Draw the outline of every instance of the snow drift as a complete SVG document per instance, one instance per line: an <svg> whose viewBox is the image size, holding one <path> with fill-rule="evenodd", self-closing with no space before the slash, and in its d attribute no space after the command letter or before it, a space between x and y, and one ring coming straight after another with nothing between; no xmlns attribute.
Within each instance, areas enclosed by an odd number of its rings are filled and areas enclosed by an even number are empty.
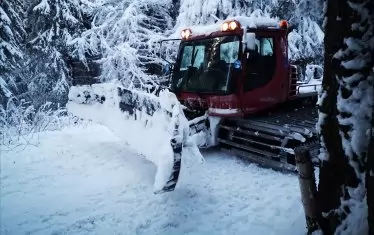
<svg viewBox="0 0 374 235"><path fill-rule="evenodd" d="M91 120L104 125L114 132L117 136L124 140L129 147L149 160L157 166L157 171L155 179L154 188L155 192L173 190L177 182L181 163L182 152L188 152L195 156L202 159L201 155L192 139L188 139L189 133L189 125L187 120L183 113L181 106L175 95L167 90L159 91L158 95L146 93L142 91L126 90L119 84L112 82L111 83L99 84L71 87L69 93L69 101L67 105L67 110L78 117Z"/></svg>

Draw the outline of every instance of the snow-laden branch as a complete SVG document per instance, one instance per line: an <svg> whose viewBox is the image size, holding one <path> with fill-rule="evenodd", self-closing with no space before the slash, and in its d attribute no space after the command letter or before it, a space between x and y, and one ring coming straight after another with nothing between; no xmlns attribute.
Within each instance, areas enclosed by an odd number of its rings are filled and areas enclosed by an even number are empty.
<svg viewBox="0 0 374 235"><path fill-rule="evenodd" d="M68 0L33 0L33 4L29 8L27 18L27 24L30 29L28 34L27 41L29 48L27 52L28 55L25 69L29 73L24 73L23 82L27 88L28 96L28 100L33 100L33 105L38 106L48 101L64 103L70 83L69 71L66 62L68 57L72 57L72 53L67 41L77 37L84 28L83 23L83 14L89 12L90 8L85 5L79 0L72 1Z"/></svg>
<svg viewBox="0 0 374 235"><path fill-rule="evenodd" d="M169 33L168 31L172 26L172 20L169 14L169 8L172 4L170 0L154 1L145 0L137 1L132 0L122 1L114 1L98 1L95 7L95 11L92 23L92 28L82 33L80 37L69 41L69 45L74 46L76 53L83 62L87 52L94 54L101 54L102 58L99 62L102 68L101 77L101 81L118 80L122 80L126 86L134 84L143 84L154 77L146 74L143 66L149 62L155 62L162 63L156 54L158 51L155 46L158 41L166 38Z"/></svg>

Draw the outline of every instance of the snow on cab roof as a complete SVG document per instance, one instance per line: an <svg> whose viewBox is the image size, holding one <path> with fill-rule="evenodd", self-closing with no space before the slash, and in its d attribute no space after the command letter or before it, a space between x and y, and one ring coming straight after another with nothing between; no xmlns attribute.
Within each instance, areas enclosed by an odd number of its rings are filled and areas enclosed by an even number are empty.
<svg viewBox="0 0 374 235"><path fill-rule="evenodd" d="M235 20L239 22L242 28L243 27L247 28L272 27L278 27L279 23L279 21L277 18L273 18L265 16L252 15L250 16L244 16L228 17L227 19L219 21L217 23L206 25L198 25L187 27L185 27L191 29L192 33L193 36L200 35L204 35L212 33L220 30L222 23Z"/></svg>

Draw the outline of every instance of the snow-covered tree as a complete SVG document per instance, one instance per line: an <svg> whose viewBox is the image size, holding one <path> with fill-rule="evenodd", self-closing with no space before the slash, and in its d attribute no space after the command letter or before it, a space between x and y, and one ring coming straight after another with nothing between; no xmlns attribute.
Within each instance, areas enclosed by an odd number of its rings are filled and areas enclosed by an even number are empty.
<svg viewBox="0 0 374 235"><path fill-rule="evenodd" d="M288 37L289 43L289 55L291 62L295 64L300 66L302 76L305 80L309 80L311 77L307 75L308 70L312 68L318 70L322 70L323 52L323 43L324 33L321 28L321 26L317 24L317 22L308 17L300 18L299 24L294 25L294 30L290 32Z"/></svg>
<svg viewBox="0 0 374 235"><path fill-rule="evenodd" d="M22 21L24 17L22 5L22 1L17 0L0 1L0 104L4 104L6 101L6 97L9 98L17 89L17 79L13 71L21 66L24 55L22 46L22 42L25 35L24 25Z"/></svg>
<svg viewBox="0 0 374 235"><path fill-rule="evenodd" d="M293 25L296 23L292 20L295 18L296 14L295 15L296 8L296 4L294 1L286 0L277 0L275 4L271 9L271 12L272 16L277 16L281 18L282 19L286 20Z"/></svg>
<svg viewBox="0 0 374 235"><path fill-rule="evenodd" d="M322 65L323 61L323 43L324 33L322 29L323 11L323 4L324 0L279 0L278 5L272 8L273 13L284 19L288 20L292 30L289 35L289 53L291 62L299 66L300 79L305 80L307 83L311 78L319 79L321 78L323 69Z"/></svg>
<svg viewBox="0 0 374 235"><path fill-rule="evenodd" d="M319 102L320 108L318 130L321 135L322 150L320 156L322 161L318 194L319 211L323 213L318 223L325 234L368 234L366 196L369 203L369 221L373 221L373 203L369 197L373 193L373 188L366 190L366 182L373 182L372 164L373 156L368 154L369 135L372 130L372 118L374 98L373 90L374 76L374 60L372 56L374 48L374 8L373 1L357 0L328 0L325 15L326 30L325 43L325 56L323 88ZM372 226L370 234L374 233Z"/></svg>
<svg viewBox="0 0 374 235"><path fill-rule="evenodd" d="M19 62L23 55L22 49L20 46L21 43L25 34L23 22L22 23L23 16L22 1L18 0L11 0L7 1L0 1L0 17L1 21L0 26L0 72L9 71L16 68L20 66Z"/></svg>
<svg viewBox="0 0 374 235"><path fill-rule="evenodd" d="M101 81L116 80L123 80L125 85L138 84L142 84L147 81L156 79L156 77L149 76L146 72L147 65L155 63L163 63L157 56L159 49L157 42L167 37L173 21L169 13L173 10L172 0L104 0L96 2L92 24L92 28L84 32L81 37L72 41L79 56L83 59L85 53L101 54L103 58L99 61L102 69L101 74Z"/></svg>
<svg viewBox="0 0 374 235"><path fill-rule="evenodd" d="M322 10L323 12L323 5L325 0L295 0L294 2L296 6L295 11L293 15L294 16L290 18L290 22L296 24L299 19L305 18L309 18L313 21L317 23L318 25L322 25L323 17Z"/></svg>
<svg viewBox="0 0 374 235"><path fill-rule="evenodd" d="M24 82L27 92L23 95L32 101L37 106L43 104L47 101L60 102L64 102L67 98L67 91L70 81L68 70L66 64L66 59L71 56L71 50L67 43L78 36L80 32L84 29L83 18L87 5L91 2L78 0L32 0L28 5L26 22L27 26L27 50L28 56L27 67L25 65Z"/></svg>
<svg viewBox="0 0 374 235"><path fill-rule="evenodd" d="M179 13L176 24L177 28L181 26L187 26L199 24L210 24L216 21L216 17L223 20L229 17L252 14L254 11L258 12L262 12L270 16L271 9L279 2L276 0L265 0L261 1L247 0L237 0L233 1L227 0L208 0L204 1L198 0L185 0L181 2Z"/></svg>

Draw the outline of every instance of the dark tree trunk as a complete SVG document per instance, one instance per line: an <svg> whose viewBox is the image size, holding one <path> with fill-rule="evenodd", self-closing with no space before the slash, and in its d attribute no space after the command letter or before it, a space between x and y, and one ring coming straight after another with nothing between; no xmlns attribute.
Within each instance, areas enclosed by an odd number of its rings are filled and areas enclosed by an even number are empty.
<svg viewBox="0 0 374 235"><path fill-rule="evenodd" d="M374 137L373 130L372 130L370 143L369 146L368 156L369 156L367 164L366 181L367 194L368 214L369 234L374 234ZM374 128L374 124L372 121L372 128Z"/></svg>
<svg viewBox="0 0 374 235"><path fill-rule="evenodd" d="M368 214L369 234L374 234L374 110L373 108L372 116L369 147L368 152L368 157L366 171L366 182L367 196ZM373 91L374 89L374 82L373 85ZM372 75L374 78L374 73Z"/></svg>
<svg viewBox="0 0 374 235"><path fill-rule="evenodd" d="M340 8L339 4L342 0L327 0L327 10L325 13L327 20L325 27L325 37L324 41L325 51L324 66L323 89L321 100L322 102L319 107L321 123L320 128L321 142L325 144L324 148L328 159L322 161L320 172L317 198L319 215L322 212L326 213L340 206L341 187L343 183L344 175L344 169L347 164L343 157L344 153L341 140L339 133L339 126L337 118L337 104L338 84L335 78L336 74L336 69L332 63L333 56L342 46L342 42L344 37L343 32L344 25L341 28L341 23L336 20ZM338 222L336 216L331 216L327 218L319 216L319 224L322 230L326 234L332 234Z"/></svg>
<svg viewBox="0 0 374 235"><path fill-rule="evenodd" d="M368 156L366 171L366 183L367 195L368 215L369 235L374 234L374 109L373 107L372 114L370 137L368 152L367 156ZM371 36L371 64L373 68L371 72L373 91L374 89L374 34L372 31ZM368 14L371 16L370 21L371 19L372 30L374 30L374 0L370 0L367 8L368 10Z"/></svg>
<svg viewBox="0 0 374 235"><path fill-rule="evenodd" d="M373 29L372 18L373 9L370 5L373 0L366 1L362 0L327 0L325 35L325 55L323 89L322 97L320 101L321 123L320 128L321 140L325 153L320 170L320 180L317 198L319 216L318 220L320 227L325 234L334 234L338 226L344 221L351 210L348 205L342 206L341 200L345 201L351 198L347 188L364 187L365 164L367 163L367 138L361 136L356 138L356 143L352 142L352 132L360 129L362 124L368 123L371 119L358 115L370 109L370 104L365 99L366 92L370 85L369 73L373 66L373 59L367 54L373 49L369 47ZM356 66L356 58L368 62L363 66ZM364 194L358 197L353 200L363 201ZM339 231L348 229L346 223ZM350 66L342 66L347 62L352 62ZM368 176L367 181L369 186L372 179ZM352 111L351 108L357 106L356 110ZM363 7L357 11L357 6ZM322 212L328 214L322 217ZM363 123L354 123L358 120ZM357 141L363 143L357 145ZM360 26L359 30L356 25ZM363 102L362 106L358 105Z"/></svg>

